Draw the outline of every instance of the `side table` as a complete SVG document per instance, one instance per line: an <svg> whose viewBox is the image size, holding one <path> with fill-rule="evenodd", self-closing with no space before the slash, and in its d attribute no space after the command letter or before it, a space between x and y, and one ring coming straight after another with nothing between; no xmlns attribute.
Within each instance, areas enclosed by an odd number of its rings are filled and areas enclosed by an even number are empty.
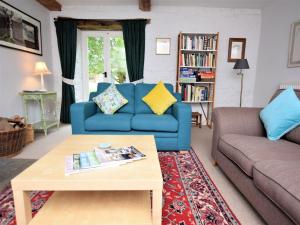
<svg viewBox="0 0 300 225"><path fill-rule="evenodd" d="M57 101L57 94L58 93L49 91L45 92L27 92L25 91L19 94L21 95L23 100L25 119L27 123L29 118L28 113L28 103L31 101L37 101L39 105L40 115L40 121L33 124L33 128L36 130L43 130L46 136L47 134L47 130L52 127L56 126L59 127L59 121L57 115L56 109ZM46 118L45 103L48 100L54 101L55 106L54 113L54 118Z"/></svg>

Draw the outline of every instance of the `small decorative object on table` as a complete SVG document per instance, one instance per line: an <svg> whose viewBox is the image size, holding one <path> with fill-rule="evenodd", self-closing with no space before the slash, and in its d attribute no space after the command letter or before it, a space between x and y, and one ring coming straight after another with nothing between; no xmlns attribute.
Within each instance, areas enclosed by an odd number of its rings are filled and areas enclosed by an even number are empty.
<svg viewBox="0 0 300 225"><path fill-rule="evenodd" d="M48 68L45 62L38 61L40 62L36 62L34 70L34 74L36 75L40 75L41 81L41 89L38 91L47 91L44 84L44 75L50 75L51 73Z"/></svg>

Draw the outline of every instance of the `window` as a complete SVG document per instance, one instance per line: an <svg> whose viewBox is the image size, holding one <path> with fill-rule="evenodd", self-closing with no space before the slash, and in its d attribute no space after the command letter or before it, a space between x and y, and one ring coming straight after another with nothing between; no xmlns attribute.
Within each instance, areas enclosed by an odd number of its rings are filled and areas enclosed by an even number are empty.
<svg viewBox="0 0 300 225"><path fill-rule="evenodd" d="M97 90L97 84L100 82L107 82L122 83L127 80L127 71L125 51L124 42L122 32L116 31L87 31L82 33L82 76L82 80L83 96L84 100L88 100L89 93Z"/></svg>

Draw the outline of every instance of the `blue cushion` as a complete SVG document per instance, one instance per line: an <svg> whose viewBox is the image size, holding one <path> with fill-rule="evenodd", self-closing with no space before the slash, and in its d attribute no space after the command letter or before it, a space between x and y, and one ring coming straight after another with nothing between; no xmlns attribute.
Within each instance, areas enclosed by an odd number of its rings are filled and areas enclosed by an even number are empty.
<svg viewBox="0 0 300 225"><path fill-rule="evenodd" d="M117 111L119 113L134 113L134 89L135 85L131 83L126 83L124 84L116 84L116 86L118 90L128 101L129 102ZM98 83L97 92L96 96L97 95L98 95L107 89L111 84L112 83Z"/></svg>
<svg viewBox="0 0 300 225"><path fill-rule="evenodd" d="M116 113L112 115L105 114L101 113L97 113L92 116L86 119L85 122L85 129L89 131L102 131L100 130L107 131L130 131L131 129L131 119L133 115L134 114L122 113Z"/></svg>
<svg viewBox="0 0 300 225"><path fill-rule="evenodd" d="M136 114L143 113L153 114L152 109L151 111L150 107L141 99L145 96L154 88L156 84L150 84L140 83L135 86L135 112ZM166 88L173 94L173 86L170 84L165 84ZM172 107L171 107L164 113L167 114L171 114L172 112Z"/></svg>
<svg viewBox="0 0 300 225"><path fill-rule="evenodd" d="M133 130L150 131L159 131L176 132L178 129L178 122L173 116L169 114L159 115L160 116L153 114L136 114L132 119L131 125Z"/></svg>
<svg viewBox="0 0 300 225"><path fill-rule="evenodd" d="M280 94L267 105L260 113L260 117L264 124L265 128L267 132L268 139L272 140L276 140L280 139L283 135L287 133L299 125L300 125L300 101L292 88L288 88L288 89L284 91Z"/></svg>

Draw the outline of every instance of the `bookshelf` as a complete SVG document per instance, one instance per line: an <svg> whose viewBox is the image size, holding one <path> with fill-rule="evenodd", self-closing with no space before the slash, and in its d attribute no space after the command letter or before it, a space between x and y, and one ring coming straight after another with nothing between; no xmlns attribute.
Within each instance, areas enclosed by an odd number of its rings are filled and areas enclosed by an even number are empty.
<svg viewBox="0 0 300 225"><path fill-rule="evenodd" d="M214 105L215 93L215 87L217 63L219 33L184 33L180 32L178 36L178 55L177 68L176 91L182 94L182 102L195 105L200 105L200 109L206 120L206 124L210 127L212 126L212 113Z"/></svg>

